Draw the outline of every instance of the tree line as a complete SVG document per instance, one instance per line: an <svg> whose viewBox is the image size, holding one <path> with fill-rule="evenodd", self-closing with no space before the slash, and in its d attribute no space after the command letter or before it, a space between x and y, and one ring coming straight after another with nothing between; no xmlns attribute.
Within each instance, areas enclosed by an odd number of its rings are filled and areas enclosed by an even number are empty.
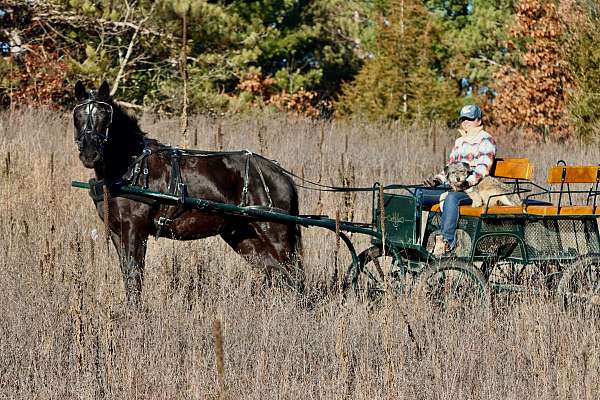
<svg viewBox="0 0 600 400"><path fill-rule="evenodd" d="M215 114L249 112L259 109L275 109L318 117L352 117L401 120L409 123L423 121L453 121L461 104L476 102L484 107L488 121L536 141L567 141L577 137L591 138L600 132L600 5L594 0L270 0L255 1L223 0L51 0L47 1L0 1L0 106L5 108L31 104L48 104L58 107L70 104L72 84L79 79L95 84L105 79L111 83L111 92L134 108L166 113L180 113L184 102L190 112Z"/></svg>

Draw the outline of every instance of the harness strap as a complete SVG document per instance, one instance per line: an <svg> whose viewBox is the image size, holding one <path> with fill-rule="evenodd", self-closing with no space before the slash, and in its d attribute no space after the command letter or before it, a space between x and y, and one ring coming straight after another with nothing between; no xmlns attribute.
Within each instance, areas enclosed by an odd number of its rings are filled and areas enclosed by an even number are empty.
<svg viewBox="0 0 600 400"><path fill-rule="evenodd" d="M183 211L183 205L185 202L185 198L187 194L186 186L182 181L180 164L181 152L177 149L173 149L171 153L171 174L168 192L173 195L179 195L179 205L174 208L168 205L161 204L159 212L160 217L158 218L157 225L156 238L160 237L163 228L168 227L181 211Z"/></svg>
<svg viewBox="0 0 600 400"><path fill-rule="evenodd" d="M93 178L89 180L89 195L95 203L97 203L104 200L103 191L104 180L97 180Z"/></svg>
<svg viewBox="0 0 600 400"><path fill-rule="evenodd" d="M139 180L141 175L143 174L144 180L143 188L148 189L149 170L148 169L148 159L152 152L150 148L144 148L142 154L134 159L131 165L130 171L126 174L131 182L132 185L139 186Z"/></svg>
<svg viewBox="0 0 600 400"><path fill-rule="evenodd" d="M247 205L247 200L249 181L249 175L250 159L253 155L252 151L246 150L247 157L246 158L245 163L245 167L243 187L242 191L241 200L239 206L243 207Z"/></svg>
<svg viewBox="0 0 600 400"><path fill-rule="evenodd" d="M262 172L258 164L254 159L254 165L257 170L262 184L266 194L269 204L268 206L271 207L273 206L273 202L271 197L269 188L266 183Z"/></svg>
<svg viewBox="0 0 600 400"><path fill-rule="evenodd" d="M143 168L144 184L143 188L146 189L150 188L149 187L149 176L148 161L148 157L145 157L143 161Z"/></svg>
<svg viewBox="0 0 600 400"><path fill-rule="evenodd" d="M244 207L248 206L248 193L250 181L250 167L253 166L257 171L267 198L268 200L268 206L270 209L273 205L273 201L270 195L270 190L265 180L264 176L260 167L255 158L255 154L249 150L245 150L247 156L245 162L243 185L241 199L239 206Z"/></svg>

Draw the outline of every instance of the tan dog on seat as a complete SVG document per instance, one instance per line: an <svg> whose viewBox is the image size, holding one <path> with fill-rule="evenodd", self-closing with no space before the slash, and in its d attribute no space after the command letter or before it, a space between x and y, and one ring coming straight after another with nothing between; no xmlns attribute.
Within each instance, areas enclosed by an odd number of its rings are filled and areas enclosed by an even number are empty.
<svg viewBox="0 0 600 400"><path fill-rule="evenodd" d="M496 178L489 176L484 177L476 186L469 187L466 180L470 173L470 167L467 163L461 162L455 162L445 167L444 172L452 191L464 191L472 200L472 207L504 205L505 206L518 206L523 203L517 194L513 193L513 187L503 182ZM447 196L447 192L440 196L440 204L444 201Z"/></svg>

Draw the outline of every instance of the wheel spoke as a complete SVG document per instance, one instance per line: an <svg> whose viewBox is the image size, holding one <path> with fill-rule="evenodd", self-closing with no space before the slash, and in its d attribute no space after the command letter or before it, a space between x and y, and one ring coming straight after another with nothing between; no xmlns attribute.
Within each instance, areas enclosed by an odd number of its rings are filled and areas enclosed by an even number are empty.
<svg viewBox="0 0 600 400"><path fill-rule="evenodd" d="M404 288L407 283L405 274L401 272L407 270L400 267L400 261L390 254L382 255L381 248L375 246L366 250L359 255L359 259L360 263L359 268L349 268L350 278L347 278L347 282L353 282L354 289L359 296L365 296L371 300L385 292L390 288L394 292L400 294L404 294Z"/></svg>
<svg viewBox="0 0 600 400"><path fill-rule="evenodd" d="M437 264L431 266L423 272L420 282L417 286L417 295L435 307L443 310L447 310L449 306L463 310L472 309L471 305L465 303L475 301L481 304L487 304L489 301L489 292L484 275L476 268L471 264L465 262L454 260L442 261Z"/></svg>
<svg viewBox="0 0 600 400"><path fill-rule="evenodd" d="M508 283L512 282L513 278L506 269L507 264L503 264L500 264L500 268L499 270L501 274L501 275Z"/></svg>
<svg viewBox="0 0 600 400"><path fill-rule="evenodd" d="M382 269L378 258L375 258L373 261L374 267L375 265L376 270L379 274L380 277L382 281L385 281L385 277L384 273Z"/></svg>
<svg viewBox="0 0 600 400"><path fill-rule="evenodd" d="M564 269L557 291L557 298L565 308L574 308L581 307L587 312L597 308L598 305L596 300L600 292L600 279L599 275L600 257L596 256L589 256L577 260Z"/></svg>
<svg viewBox="0 0 600 400"><path fill-rule="evenodd" d="M526 266L525 264L521 265L520 264L520 268L518 271L514 276L514 283L523 283L523 274L525 270ZM513 265L514 267L514 264L510 264Z"/></svg>
<svg viewBox="0 0 600 400"><path fill-rule="evenodd" d="M453 292L457 298L460 297L461 293L459 293L463 279L464 275L462 274L460 274L458 278L459 279L455 279L455 283L454 285Z"/></svg>

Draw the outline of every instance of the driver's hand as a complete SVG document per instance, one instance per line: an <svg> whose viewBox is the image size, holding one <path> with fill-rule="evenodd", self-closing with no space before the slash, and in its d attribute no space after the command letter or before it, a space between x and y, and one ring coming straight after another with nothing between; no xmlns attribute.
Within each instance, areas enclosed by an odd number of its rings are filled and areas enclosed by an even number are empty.
<svg viewBox="0 0 600 400"><path fill-rule="evenodd" d="M436 176L432 176L424 180L423 184L424 186L433 187L437 186L442 183L441 182L440 179Z"/></svg>
<svg viewBox="0 0 600 400"><path fill-rule="evenodd" d="M466 180L462 182L460 182L460 184L458 186L460 189L465 190L470 188L471 187L470 183Z"/></svg>

